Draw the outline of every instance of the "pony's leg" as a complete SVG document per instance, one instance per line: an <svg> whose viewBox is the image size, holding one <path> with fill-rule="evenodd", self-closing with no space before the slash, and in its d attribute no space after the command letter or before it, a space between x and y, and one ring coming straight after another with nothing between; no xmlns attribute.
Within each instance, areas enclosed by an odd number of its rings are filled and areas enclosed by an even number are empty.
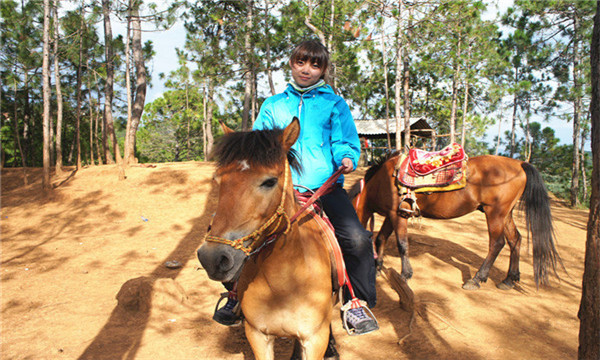
<svg viewBox="0 0 600 360"><path fill-rule="evenodd" d="M488 225L489 245L488 255L474 277L463 284L463 289L470 290L475 290L480 288L479 283L487 281L491 267L505 243L504 234L504 221L502 220L505 216L491 216L490 213L493 213L493 209L484 209Z"/></svg>
<svg viewBox="0 0 600 360"><path fill-rule="evenodd" d="M378 271L381 271L383 267L383 257L388 237L390 236L393 230L393 226L391 222L389 217L386 217L375 240L375 247L377 255L376 265Z"/></svg>
<svg viewBox="0 0 600 360"><path fill-rule="evenodd" d="M324 356L324 360L339 360L340 358L339 354L337 351L336 347L336 343L330 324L329 331L329 339L327 349Z"/></svg>
<svg viewBox="0 0 600 360"><path fill-rule="evenodd" d="M399 253L401 258L402 266L401 276L406 280L410 279L412 277L413 273L412 267L409 260L409 254L408 231L407 227L408 225L408 220L400 216L394 211L389 213L388 218L389 218L396 236L396 240Z"/></svg>
<svg viewBox="0 0 600 360"><path fill-rule="evenodd" d="M333 349L335 352L334 357L324 357L329 350L329 345L331 342L332 337L331 326L320 326L322 327L309 337L303 340L295 340L294 345L294 351L291 359L315 360L330 359L339 359L339 356L335 350L335 340ZM300 355L300 357L296 356Z"/></svg>
<svg viewBox="0 0 600 360"><path fill-rule="evenodd" d="M249 322L245 321L245 333L248 340L250 344L256 360L274 360L274 345L275 337L273 336L267 335L259 331L255 328L250 325Z"/></svg>
<svg viewBox="0 0 600 360"><path fill-rule="evenodd" d="M511 211L507 218L504 229L504 234L507 242L510 248L510 261L509 268L506 279L497 285L498 288L504 290L511 290L515 285L515 283L520 281L519 261L520 253L521 236L514 222Z"/></svg>

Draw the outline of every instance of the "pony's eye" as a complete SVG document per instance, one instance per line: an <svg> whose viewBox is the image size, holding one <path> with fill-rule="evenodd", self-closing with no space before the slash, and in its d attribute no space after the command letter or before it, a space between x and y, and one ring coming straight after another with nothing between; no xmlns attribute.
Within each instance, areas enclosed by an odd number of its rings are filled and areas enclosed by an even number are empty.
<svg viewBox="0 0 600 360"><path fill-rule="evenodd" d="M261 187L269 189L273 187L277 184L278 180L276 177L273 177L266 180L260 185Z"/></svg>

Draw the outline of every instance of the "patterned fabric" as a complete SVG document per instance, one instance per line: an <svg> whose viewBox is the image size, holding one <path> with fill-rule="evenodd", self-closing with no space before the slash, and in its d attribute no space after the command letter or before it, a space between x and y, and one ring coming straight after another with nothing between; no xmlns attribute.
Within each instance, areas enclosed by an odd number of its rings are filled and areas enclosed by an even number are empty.
<svg viewBox="0 0 600 360"><path fill-rule="evenodd" d="M455 190L466 186L466 170L467 158L459 144L454 144L436 153L429 153L416 149L410 151L409 156L403 155L398 162L400 166L397 171L397 180L404 187L415 190L417 192L429 192ZM419 163L415 163L415 159L420 159Z"/></svg>
<svg viewBox="0 0 600 360"><path fill-rule="evenodd" d="M415 174L423 176L423 175L427 175L444 167L462 162L465 158L465 154L463 149L458 143L454 143L437 152L429 152L418 149L410 149L409 156L410 165Z"/></svg>

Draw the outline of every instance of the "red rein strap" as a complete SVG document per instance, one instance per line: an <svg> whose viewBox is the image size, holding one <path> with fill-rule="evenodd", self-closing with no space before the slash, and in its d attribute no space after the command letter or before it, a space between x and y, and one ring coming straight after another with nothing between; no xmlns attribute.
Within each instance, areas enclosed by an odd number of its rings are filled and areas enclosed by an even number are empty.
<svg viewBox="0 0 600 360"><path fill-rule="evenodd" d="M311 205L320 197L330 191L333 185L337 180L343 172L344 168L342 167L337 170L306 202L290 219L290 224L294 223L297 218Z"/></svg>

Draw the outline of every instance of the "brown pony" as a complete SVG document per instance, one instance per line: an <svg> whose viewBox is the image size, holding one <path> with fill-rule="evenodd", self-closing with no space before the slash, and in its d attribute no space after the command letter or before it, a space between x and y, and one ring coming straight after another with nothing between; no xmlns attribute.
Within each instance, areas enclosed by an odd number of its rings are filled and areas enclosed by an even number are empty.
<svg viewBox="0 0 600 360"><path fill-rule="evenodd" d="M422 216L434 219L448 219L460 217L476 210L482 211L486 216L489 238L489 250L486 258L474 277L462 285L464 289L474 290L480 288L480 282L487 281L490 269L506 241L510 249L510 263L506 279L497 285L499 289L510 290L520 280L519 263L519 255L521 236L513 219L513 211L520 198L526 216L527 230L531 233L533 248L533 263L536 286L547 283L549 266L556 273L556 263L561 261L554 244L554 235L548 194L538 171L529 163L501 156L484 155L470 158L467 164L467 186L458 190L416 195L416 202ZM413 272L409 260L407 234L407 218L400 216L399 208L410 209L409 203L401 202L393 172L399 159L398 153L391 153L369 168L365 176L365 185L361 192L358 188L360 184L356 184L350 192L351 196L361 193L352 200L357 213L365 227L375 212L386 217L375 242L378 265L381 269L386 241L393 229L396 235L396 240L402 263L402 276L406 279L410 278Z"/></svg>
<svg viewBox="0 0 600 360"><path fill-rule="evenodd" d="M335 357L334 339L331 332L332 308L335 302L329 253L323 232L310 213L304 211L293 224L290 219L300 208L295 199L289 166L300 169L291 147L297 139L300 131L299 121L295 118L285 130L267 130L247 132L231 132L223 137L214 152L218 158L215 180L219 188L218 204L211 226L203 244L196 253L211 280L225 282L238 281L237 291L245 321L246 336L257 359L273 359L273 345L276 337L295 338L293 358L316 359Z"/></svg>

